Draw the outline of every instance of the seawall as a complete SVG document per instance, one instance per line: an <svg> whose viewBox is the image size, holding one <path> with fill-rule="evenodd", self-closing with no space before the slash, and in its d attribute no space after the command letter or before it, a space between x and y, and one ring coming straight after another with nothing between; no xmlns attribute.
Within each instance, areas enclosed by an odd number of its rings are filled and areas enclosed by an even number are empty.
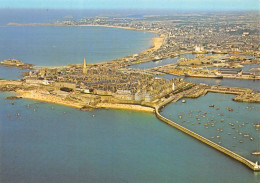
<svg viewBox="0 0 260 183"><path fill-rule="evenodd" d="M171 126L185 133L202 142L223 153L227 155L232 158L233 158L242 163L254 171L260 171L260 166L255 166L257 165L253 162L233 152L228 149L221 146L198 134L176 123L166 118L159 113L159 111L160 107L156 107L155 111L157 118Z"/></svg>

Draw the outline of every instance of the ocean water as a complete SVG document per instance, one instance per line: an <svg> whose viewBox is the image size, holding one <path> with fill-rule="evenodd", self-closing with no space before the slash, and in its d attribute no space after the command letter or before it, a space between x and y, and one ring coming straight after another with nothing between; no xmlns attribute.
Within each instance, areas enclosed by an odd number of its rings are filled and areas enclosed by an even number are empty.
<svg viewBox="0 0 260 183"><path fill-rule="evenodd" d="M21 26L15 27L8 27L0 27L0 35L5 35L0 37L0 60L11 58L13 58L39 66L57 66L71 64L77 64L82 63L85 57L87 63L96 63L103 62L131 54L138 53L147 48L151 47L152 43L151 39L157 35L153 33L141 32L131 30L97 27L25 27Z"/></svg>
<svg viewBox="0 0 260 183"><path fill-rule="evenodd" d="M169 126L157 119L154 114L117 110L107 110L81 111L68 107L23 99L14 101L15 105L3 98L14 94L0 92L0 140L1 144L0 153L0 183L32 183L37 182L41 183L50 182L56 183L63 182L96 182L103 183L121 182L146 183L170 182L229 182L233 183L244 182L259 182L259 174L251 171L247 167Z"/></svg>
<svg viewBox="0 0 260 183"><path fill-rule="evenodd" d="M185 99L187 103L182 103L181 100L176 103L172 103L166 106L163 110L162 115L195 132L233 151L254 162L257 160L260 161L260 157L251 154L253 153L251 152L260 151L260 129L254 126L260 123L260 104L254 103L244 103L231 101L236 96L232 95L211 93L208 93L207 95L198 99ZM226 107L232 108L234 111L228 111ZM208 107L213 104L216 107ZM254 138L251 141L250 138ZM219 107L219 109L215 108Z"/></svg>
<svg viewBox="0 0 260 183"><path fill-rule="evenodd" d="M0 91L0 183L7 183L60 183L71 182L75 183L86 182L112 183L117 182L155 183L162 182L214 182L218 183L227 182L235 183L244 182L260 182L259 173L253 172L238 162L180 132L157 119L154 114L119 110L107 110L81 111L64 106L23 99L14 101L14 105L4 97L15 94ZM8 10L0 11L0 60L10 57L38 65L66 65L71 58L73 63L81 63L84 56L88 61L93 63L120 57L128 54L137 53L151 46L151 39L155 34L145 33L119 29L88 27L10 27L3 26L9 22L27 23L36 22L49 22L61 19L68 15L72 15L76 18L87 16L95 16L102 13L102 11L38 10ZM11 79L19 78L21 71L15 68L0 67L0 78ZM256 112L251 110L239 120L243 119L253 122L259 119ZM173 103L164 109L164 115L182 112L188 108L173 109ZM249 104L237 103L234 107L234 115L242 112ZM217 94L212 96L208 94L205 99L212 99L216 105L218 100L223 98ZM224 104L233 106L233 101L224 95ZM197 104L203 108L203 101L195 99L191 107ZM257 142L253 140L247 152L251 151ZM247 147L237 146L243 153ZM227 85L233 85L233 80L227 81ZM135 12L135 16L141 16L142 13ZM101 43L100 35L105 42ZM104 38L104 34L111 35ZM245 130L251 129L248 125ZM187 99L187 104L192 102ZM206 132L202 128L200 132ZM208 109L207 105L204 110Z"/></svg>
<svg viewBox="0 0 260 183"><path fill-rule="evenodd" d="M27 70L19 70L18 68L10 67L6 67L0 66L0 78L2 79L9 80L13 80L20 79L22 78L24 74Z"/></svg>

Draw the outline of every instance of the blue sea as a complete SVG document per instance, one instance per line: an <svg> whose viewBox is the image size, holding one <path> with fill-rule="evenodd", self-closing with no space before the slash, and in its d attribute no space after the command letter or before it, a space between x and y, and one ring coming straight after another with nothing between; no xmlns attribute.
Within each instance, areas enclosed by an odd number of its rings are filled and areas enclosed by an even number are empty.
<svg viewBox="0 0 260 183"><path fill-rule="evenodd" d="M252 171L240 163L207 146L158 120L154 114L119 110L108 110L80 111L72 108L59 105L49 104L31 100L16 100L14 104L3 98L14 94L2 92L0 96L0 133L1 145L0 152L1 156L0 183L46 183L87 182L110 183L118 182L149 183L168 182L213 182L217 183L228 182L232 183L245 182L259 182L259 174ZM210 95L206 99L222 98L226 96ZM172 105L163 112L173 113ZM233 102L229 99L226 103ZM240 121L248 117L244 116ZM18 112L20 116L16 117Z"/></svg>
<svg viewBox="0 0 260 183"><path fill-rule="evenodd" d="M48 26L44 27L4 26L0 28L0 35L5 35L0 37L0 60L14 58L24 62L33 64L37 66L56 66L83 63L85 57L87 63L96 63L103 62L126 56L130 54L139 53L143 50L152 46L152 42L151 39L156 36L156 34L144 32L140 32L129 30L111 28L95 27L52 27Z"/></svg>
<svg viewBox="0 0 260 183"><path fill-rule="evenodd" d="M15 100L13 105L4 97L15 95L12 93L0 92L0 183L78 183L82 182L99 183L129 182L133 183L184 182L204 183L213 182L219 183L226 182L234 183L245 182L259 182L260 174L252 171L240 163L207 146L158 120L154 114L119 110L106 110L80 111L69 107L25 99ZM0 11L2 27L0 27L0 60L11 57L40 66L45 65L65 65L69 63L81 63L84 57L91 63L101 62L130 54L137 53L151 46L151 40L156 34L109 28L84 27L6 27L5 24L9 22L27 23L36 22L51 22L69 15L79 18L86 16L95 16L102 13L101 11L38 10L6 10ZM221 126L225 134L230 131L229 122L236 123L237 127L249 121L248 127L241 127L257 139L257 135L252 127L252 123L259 122L259 104L236 103L232 101L232 95L209 94L198 99L187 99L186 107L181 103L171 104L162 111L164 115L178 122L177 116L182 112L186 114L192 109L197 116L197 109L208 113L209 120L216 116L216 120L224 118L226 126ZM235 151L254 160L249 154L257 144L255 140L249 144L245 139L243 144L236 143ZM23 71L13 68L0 67L0 78L13 79L19 78ZM214 131L217 127L206 130L197 124L194 129L190 124L191 129L196 130L207 136L211 136L210 129L213 137L219 132ZM227 135L221 135L223 146L233 148ZM209 109L208 102L220 106L220 112ZM225 110L226 105L234 108L232 115ZM127 14L132 13L136 16L141 16L143 12L120 12ZM218 113L224 113L224 116L219 117ZM196 120L194 115L191 121Z"/></svg>

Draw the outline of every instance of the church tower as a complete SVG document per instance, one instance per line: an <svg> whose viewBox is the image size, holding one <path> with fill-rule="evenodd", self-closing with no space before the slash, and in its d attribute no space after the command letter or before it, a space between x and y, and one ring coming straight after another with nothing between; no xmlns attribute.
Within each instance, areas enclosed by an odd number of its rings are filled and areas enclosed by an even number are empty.
<svg viewBox="0 0 260 183"><path fill-rule="evenodd" d="M83 74L87 74L87 71L85 58L84 57L83 68Z"/></svg>

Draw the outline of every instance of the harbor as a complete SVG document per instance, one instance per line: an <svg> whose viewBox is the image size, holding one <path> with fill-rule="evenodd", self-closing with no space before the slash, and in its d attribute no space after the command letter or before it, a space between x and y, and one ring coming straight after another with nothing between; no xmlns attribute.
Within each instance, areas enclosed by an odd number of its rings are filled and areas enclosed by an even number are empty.
<svg viewBox="0 0 260 183"><path fill-rule="evenodd" d="M86 179L101 182L99 178L94 178L85 173L93 171L94 175L112 176L113 182L120 182L122 174L128 173L123 178L133 182L137 179L141 179L145 182L159 182L175 180L179 182L192 181L187 175L187 171L192 178L200 174L196 180L202 182L206 179L219 183L223 181L219 176L228 177L239 172L239 176L235 176L231 182L234 183L244 180L249 180L253 182L257 180L256 171L253 176L251 170L230 158L225 156L212 148L209 148L198 141L181 132L170 127L156 118L154 114L130 111L118 110L110 110L102 109L82 112L69 107L27 99L23 99L15 101L15 105L11 105L9 100L3 98L14 94L11 93L1 92L0 103L1 126L8 132L2 132L2 146L1 150L2 158L2 166L7 167L2 173L3 181L14 180L20 181L20 177L16 177L17 172L22 173L26 170L32 174L26 174L22 177L28 182L32 179L56 180L55 182L67 181L70 182L77 182L79 178L75 174L79 170L73 170L80 166L83 171L82 177ZM58 167L55 169L66 173L66 176L56 176L55 172L50 172L54 177L46 178L46 173L50 173L48 167ZM112 169L117 169L117 171L101 168L116 159L121 159L116 164L112 163ZM43 161L47 163L40 166L36 166ZM166 167L171 170L165 171L162 167ZM156 177L152 178L155 171L157 173ZM19 111L20 117L15 116ZM129 167L134 170L128 172ZM18 154L15 149L20 149ZM187 105L190 99L186 99ZM140 169L134 169L137 165ZM8 118L8 113L12 116ZM193 165L187 162L193 162ZM124 167L127 163L128 167ZM13 166L10 166L11 161ZM54 118L58 120L51 120Z"/></svg>
<svg viewBox="0 0 260 183"><path fill-rule="evenodd" d="M259 171L260 169L255 167L256 161L260 160L258 156L251 153L259 151L259 143L258 134L259 128L255 125L259 123L253 116L259 116L259 104L244 103L237 106L232 100L233 95L229 95L209 93L205 96L195 100L191 99L186 99L184 104L180 99L177 103L168 104L166 107L166 104L170 102L170 99L157 107L156 113L157 117L168 124L201 141L231 157L241 162L254 171ZM254 113L254 114L250 119L247 113ZM218 103L213 99L219 98ZM161 112L159 112L161 107L163 107ZM214 101L214 105L211 103ZM198 103L200 107L197 107Z"/></svg>
<svg viewBox="0 0 260 183"><path fill-rule="evenodd" d="M115 15L110 15L78 17L66 16L70 12L57 12L52 20L37 21L44 14L49 18L53 17L53 10L49 9L45 13L40 10L27 10L23 17L23 10L0 11L6 18L2 24L0 42L5 43L2 51L1 60L5 60L4 65L0 66L0 109L1 149L0 182L22 182L31 183L62 182L66 183L87 181L104 183L111 182L208 182L220 183L259 182L260 140L259 104L260 100L259 75L259 35L255 12L191 14L179 14L166 16L142 15L134 16L130 13L121 17L122 11ZM21 61L37 66L20 76ZM13 15L22 17L24 21L12 17Z"/></svg>

